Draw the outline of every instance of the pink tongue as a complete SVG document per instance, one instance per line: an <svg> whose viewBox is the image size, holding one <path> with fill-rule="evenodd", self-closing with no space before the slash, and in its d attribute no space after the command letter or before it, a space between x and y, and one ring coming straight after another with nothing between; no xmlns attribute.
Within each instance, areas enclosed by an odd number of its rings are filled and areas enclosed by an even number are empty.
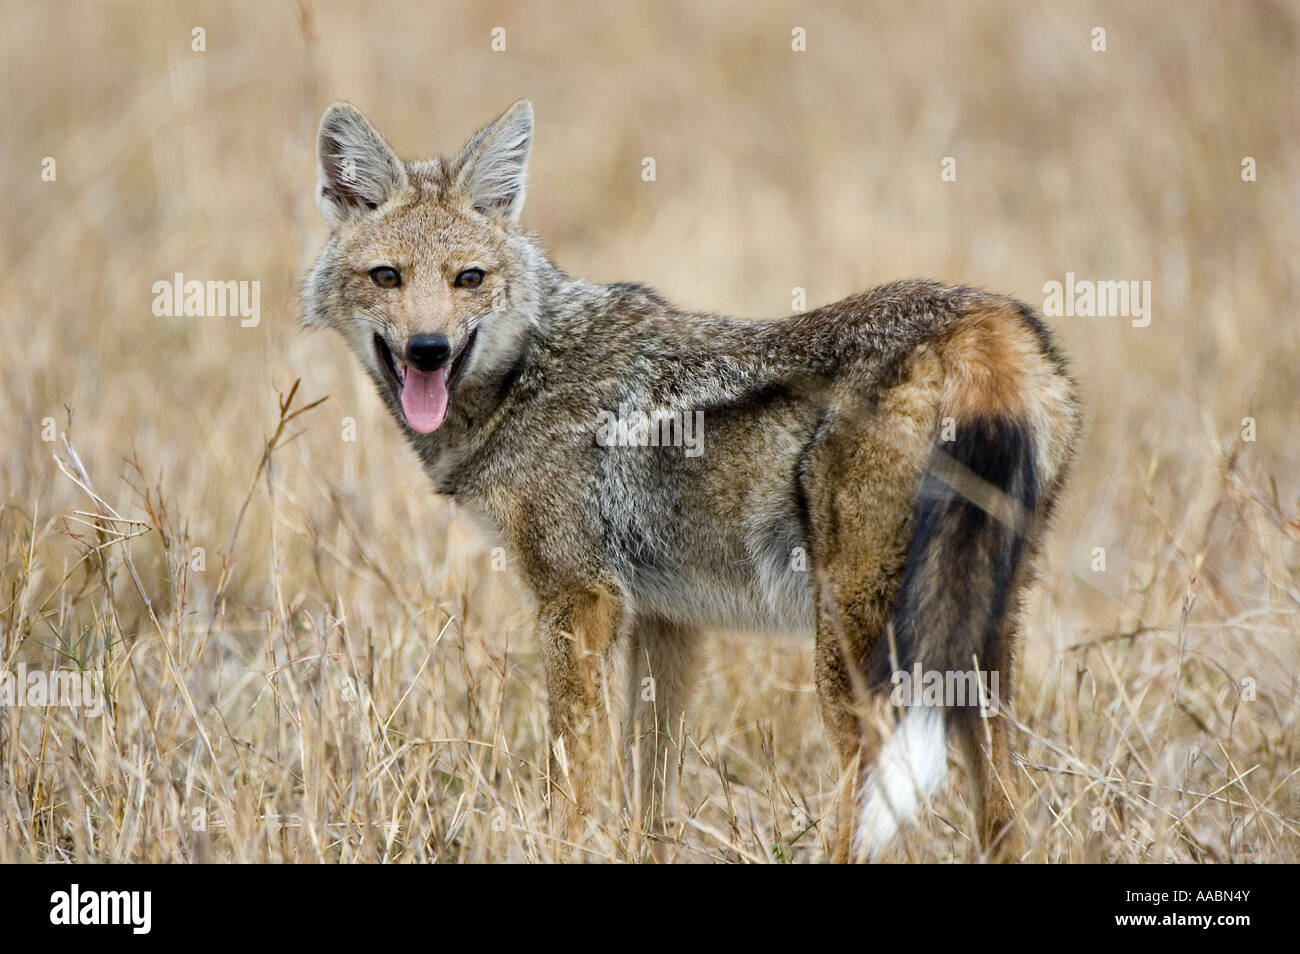
<svg viewBox="0 0 1300 954"><path fill-rule="evenodd" d="M435 431L443 422L448 402L448 368L444 367L436 371L427 372L408 367L401 395L401 402L408 425L417 432L426 434Z"/></svg>

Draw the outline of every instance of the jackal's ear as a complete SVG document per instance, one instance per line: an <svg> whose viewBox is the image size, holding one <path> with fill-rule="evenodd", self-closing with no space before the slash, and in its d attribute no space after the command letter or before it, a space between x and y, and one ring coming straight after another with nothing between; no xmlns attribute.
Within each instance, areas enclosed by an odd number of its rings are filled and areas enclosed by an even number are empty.
<svg viewBox="0 0 1300 954"><path fill-rule="evenodd" d="M485 215L499 218L510 224L517 222L524 203L526 171L533 135L533 110L528 100L520 100L493 122L473 136L456 159L454 164L456 185L468 196L476 209Z"/></svg>
<svg viewBox="0 0 1300 954"><path fill-rule="evenodd" d="M377 208L394 192L406 184L406 172L400 159L358 109L345 102L335 102L324 114L318 134L318 172L317 205L323 217L333 228L352 216Z"/></svg>

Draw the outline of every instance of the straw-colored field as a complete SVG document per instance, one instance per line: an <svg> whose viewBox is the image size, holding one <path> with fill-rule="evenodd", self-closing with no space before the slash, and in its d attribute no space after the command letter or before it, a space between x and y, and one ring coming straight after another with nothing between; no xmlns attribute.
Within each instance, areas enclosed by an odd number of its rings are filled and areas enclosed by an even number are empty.
<svg viewBox="0 0 1300 954"><path fill-rule="evenodd" d="M295 284L326 235L313 203L315 123L333 98L356 102L407 157L449 151L516 98L531 98L538 121L525 221L562 267L595 280L645 280L682 306L763 317L788 313L796 286L813 306L895 278L921 276L985 286L1043 307L1045 282L1075 279L1150 282L1149 318L1050 318L1087 397L1087 435L1030 604L1015 711L1018 784L1031 861L1300 861L1300 431L1300 10L1295 3L887 4L668 3L4 4L0 45L5 104L0 299L5 354L0 389L0 671L82 668L103 673L104 715L40 704L0 709L0 861L521 861L553 858L544 804L545 698L527 602L468 519L436 496L342 341L298 327ZM832 834L833 758L818 717L808 645L718 638L681 757L684 828L672 855L679 861L822 861ZM154 316L154 284L185 279L260 282L260 320ZM892 859L964 860L968 850L965 787L956 783ZM635 860L612 774L583 840L591 860ZM290 421L269 453L283 395L299 380L294 408L328 399ZM791 50L793 28L806 29L806 53ZM655 158L656 181L642 181L643 157Z"/></svg>

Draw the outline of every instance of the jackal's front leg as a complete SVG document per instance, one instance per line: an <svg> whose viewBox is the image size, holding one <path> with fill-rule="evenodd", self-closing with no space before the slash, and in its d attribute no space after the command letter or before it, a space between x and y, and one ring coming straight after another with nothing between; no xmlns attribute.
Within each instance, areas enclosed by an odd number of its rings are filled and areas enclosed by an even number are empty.
<svg viewBox="0 0 1300 954"><path fill-rule="evenodd" d="M624 712L623 737L626 771L629 778L628 795L635 829L653 836L653 855L658 861L669 858L665 841L675 820L677 766L684 744L684 726L702 650L702 635L697 629L657 618L639 618L633 626L629 643L627 702Z"/></svg>
<svg viewBox="0 0 1300 954"><path fill-rule="evenodd" d="M556 833L562 840L573 841L579 833L578 820L590 807L605 751L608 729L604 691L604 677L609 653L622 611L621 602L610 587L595 584L544 603L539 618L539 639L547 685L551 736L549 802Z"/></svg>

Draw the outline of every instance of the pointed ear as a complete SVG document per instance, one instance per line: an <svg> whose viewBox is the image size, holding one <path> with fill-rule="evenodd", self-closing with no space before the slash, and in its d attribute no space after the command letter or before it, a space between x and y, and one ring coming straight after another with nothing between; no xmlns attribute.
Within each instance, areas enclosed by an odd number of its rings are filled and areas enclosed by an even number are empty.
<svg viewBox="0 0 1300 954"><path fill-rule="evenodd" d="M493 122L472 137L455 161L457 187L468 196L476 209L483 214L513 225L518 221L524 203L526 171L533 135L533 110L528 100L520 100Z"/></svg>
<svg viewBox="0 0 1300 954"><path fill-rule="evenodd" d="M406 185L407 179L402 162L360 111L347 102L335 102L324 114L318 134L318 172L317 205L323 217L333 228L352 216L363 214L380 206L396 191Z"/></svg>

